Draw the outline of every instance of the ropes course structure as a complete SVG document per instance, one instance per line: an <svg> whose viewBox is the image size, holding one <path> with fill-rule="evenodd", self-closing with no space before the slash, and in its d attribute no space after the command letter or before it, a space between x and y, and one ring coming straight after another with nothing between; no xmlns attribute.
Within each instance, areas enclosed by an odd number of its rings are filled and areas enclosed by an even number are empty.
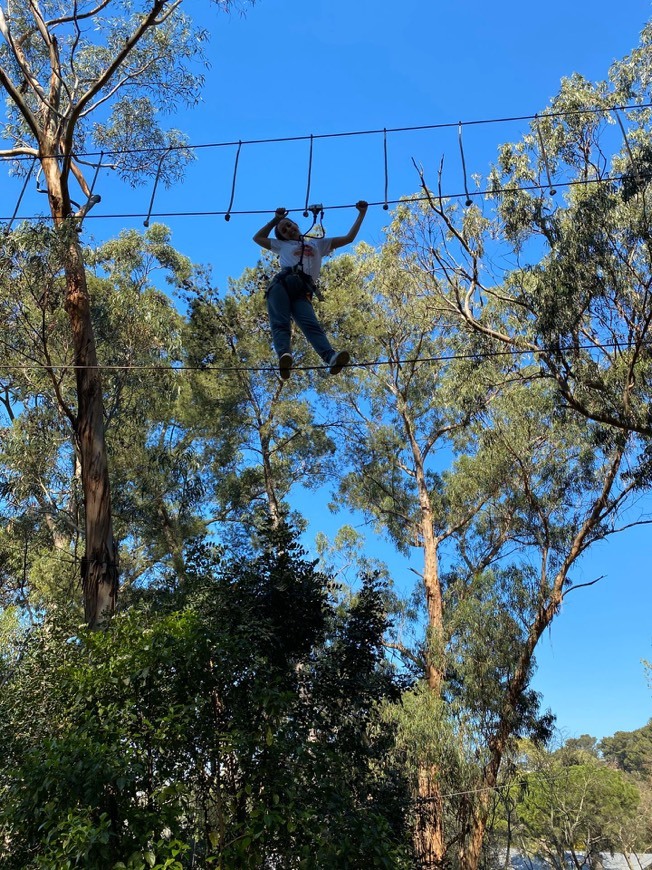
<svg viewBox="0 0 652 870"><path fill-rule="evenodd" d="M456 131L462 175L463 189L437 195L446 200L462 200L465 207L473 206L474 198L494 198L521 191L546 191L552 197L562 188L618 183L625 178L625 174L609 174L573 179L554 178L541 127L542 120L559 119L580 115L590 115L613 120L618 127L629 164L638 179L648 179L651 175L638 168L626 128L621 117L622 113L635 113L652 108L652 102L638 104L618 105L540 113L418 125L263 138L146 148L136 148L113 152L92 152L76 155L76 161L93 167L94 173L86 204L79 207L77 215L79 231L83 220L127 220L143 218L143 226L148 227L152 218L204 218L222 216L227 223L235 216L267 214L274 209L234 209L239 167L243 148L304 141L309 146L304 205L287 209L287 213L302 212L304 217L312 216L311 233L319 215L323 222L324 212L352 208L350 203L309 205L313 175L315 142L356 137L380 137L382 141L383 198L369 202L369 206L380 207L386 211L397 204L427 202L432 199L428 192L395 199L389 199L389 159L388 136L425 131L449 129ZM492 186L470 192L463 136L464 128L502 124L510 122L528 122L539 151L544 178L541 182L496 188ZM154 204L165 158L174 150L201 151L235 147L229 202L226 209L154 211ZM102 199L94 193L100 170L111 166L111 159L120 154L150 154L155 172L148 208L145 212L88 213ZM47 221L49 216L40 215L18 216L30 180L36 172L37 192L43 192L39 186L38 156L30 154L10 154L0 151L0 160L26 164L19 196L11 216L0 216L6 237L16 221ZM191 370L210 372L276 372L276 367L155 365L102 365L94 367L103 371L137 370L176 374ZM400 360L353 361L348 365L349 369L379 366L423 363L434 364L474 356L462 354ZM0 363L0 372L39 370L74 371L77 367L67 364L18 364ZM502 350L488 352L489 356L536 354L546 351L538 348L521 349L513 346ZM320 371L321 365L295 366L298 371ZM425 190L423 172L412 157L412 162L420 176L421 186Z"/></svg>
<svg viewBox="0 0 652 870"><path fill-rule="evenodd" d="M593 115L604 119L613 118L620 129L625 148L635 171L636 163L621 115L625 112L634 113L652 108L652 102L643 103L578 109L430 124L342 131L328 133L218 141L214 142L116 150L111 152L90 152L77 155L75 159L93 167L95 171L94 186L100 169L110 169L114 158L120 155L137 154L149 155L156 167L149 205L146 211L102 213L87 214L100 198L96 196L89 197L89 201L80 211L81 217L100 219L143 219L144 227L149 226L150 218L209 217L223 217L228 223L232 216L268 214L273 207L233 209L242 149L274 144L307 142L308 146L308 160L305 199L303 206L289 207L288 212L301 212L308 218L312 181L315 142L358 137L380 137L382 142L383 198L368 202L370 206L380 206L385 210L404 201L405 197L389 199L389 157L388 136L446 129L456 130L462 173L463 189L442 194L445 199L462 199L466 207L473 205L473 197L487 197L522 191L546 190L554 197L558 188L616 182L622 179L620 174L575 180L553 179L549 157L541 130L541 120L558 120L579 115ZM530 124L538 143L546 182L496 189L492 187L470 191L463 137L464 128L526 122ZM154 205L163 164L167 156L174 151L195 152L235 147L229 202L225 209L194 209L154 212ZM6 223L5 232L9 230L15 221L30 178L39 156L34 154L14 154L0 151L0 159L14 164L29 163L23 186L12 216L0 216L0 223ZM48 220L48 215L24 215L20 219L25 221ZM351 203L335 203L322 207L326 210L350 208ZM416 196L408 199L417 202L428 198Z"/></svg>
<svg viewBox="0 0 652 870"><path fill-rule="evenodd" d="M434 356L421 356L382 360L353 361L343 366L344 369L359 369L392 366L447 363L462 360L472 360L480 358L493 358L509 356L539 356L545 354L595 350L595 344L581 344L566 348L557 346L551 347L508 348L501 350L487 350L480 352L443 354ZM221 373L268 373L278 374L278 366L238 366L192 365L98 364L95 368L102 372L135 371L177 374L188 372ZM0 373L11 371L73 371L78 367L71 363L15 364L0 362ZM324 371L324 363L317 365L293 366L293 371ZM602 342L601 349L618 349L621 345L617 342ZM652 341L641 343L645 347L652 347Z"/></svg>

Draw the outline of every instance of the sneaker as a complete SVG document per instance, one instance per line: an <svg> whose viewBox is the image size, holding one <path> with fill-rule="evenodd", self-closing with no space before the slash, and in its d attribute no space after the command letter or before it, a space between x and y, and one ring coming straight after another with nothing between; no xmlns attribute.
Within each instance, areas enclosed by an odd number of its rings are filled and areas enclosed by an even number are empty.
<svg viewBox="0 0 652 870"><path fill-rule="evenodd" d="M350 355L348 351L345 350L334 353L329 362L329 373L332 375L338 374L350 361Z"/></svg>
<svg viewBox="0 0 652 870"><path fill-rule="evenodd" d="M283 380L287 380L290 376L290 374L293 362L293 358L291 353L287 352L282 354L279 358L279 370L280 376Z"/></svg>

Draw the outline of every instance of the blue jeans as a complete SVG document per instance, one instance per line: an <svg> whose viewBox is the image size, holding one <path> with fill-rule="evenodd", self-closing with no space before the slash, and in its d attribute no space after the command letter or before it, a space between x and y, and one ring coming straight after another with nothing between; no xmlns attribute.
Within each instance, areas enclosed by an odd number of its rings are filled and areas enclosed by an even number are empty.
<svg viewBox="0 0 652 870"><path fill-rule="evenodd" d="M291 348L291 320L295 321L311 345L325 363L329 363L331 358L335 352L316 316L307 292L299 295L291 289L286 289L283 280L283 273L280 273L281 277L277 276L272 280L267 292L267 307L270 323L274 348L279 357L284 353L289 353Z"/></svg>

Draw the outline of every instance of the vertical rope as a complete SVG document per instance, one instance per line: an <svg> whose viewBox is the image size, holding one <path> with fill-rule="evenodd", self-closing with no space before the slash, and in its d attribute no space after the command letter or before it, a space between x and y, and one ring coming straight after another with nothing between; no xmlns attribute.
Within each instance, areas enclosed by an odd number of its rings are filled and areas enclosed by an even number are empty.
<svg viewBox="0 0 652 870"><path fill-rule="evenodd" d="M12 216L7 226L5 227L4 232L8 234L11 230L11 228L16 217L23 197L34 167L36 161L36 157L33 157L27 174L20 193Z"/></svg>
<svg viewBox="0 0 652 870"><path fill-rule="evenodd" d="M388 163L387 140L387 132L385 127L383 130L384 162L384 200L383 209L387 211L389 207L388 202Z"/></svg>
<svg viewBox="0 0 652 870"><path fill-rule="evenodd" d="M227 211L224 217L226 222L230 221L231 214L230 214L234 199L239 158L242 145L242 141L239 139L235 160L232 184L231 195Z"/></svg>
<svg viewBox="0 0 652 870"><path fill-rule="evenodd" d="M308 172L307 189L306 194L305 204L303 216L307 218L309 213L308 206L310 194L311 178L312 165L313 153L313 142L314 138L312 133L310 136L309 159Z"/></svg>
<svg viewBox="0 0 652 870"><path fill-rule="evenodd" d="M104 154L103 150L100 154L98 163L96 164L95 171L91 185L89 193L89 197L92 196L102 162Z"/></svg>
<svg viewBox="0 0 652 870"><path fill-rule="evenodd" d="M543 161L547 178L550 195L553 196L556 194L556 190L553 185L546 151L542 133L540 127L538 115L535 115L535 121L539 142L541 154Z"/></svg>
<svg viewBox="0 0 652 870"><path fill-rule="evenodd" d="M458 139L461 157L464 186L466 197L465 205L468 207L473 204L468 190L466 166L462 138L462 123L461 120L458 124Z"/></svg>
<svg viewBox="0 0 652 870"><path fill-rule="evenodd" d="M95 171L89 192L85 209L77 228L77 232L81 232L84 218L92 206L96 204L100 201L101 197L93 195L94 189L102 162L104 154L103 150L100 154L99 160L95 167Z"/></svg>
<svg viewBox="0 0 652 870"><path fill-rule="evenodd" d="M168 148L162 155L159 161L153 189L148 211L147 216L143 224L145 227L149 227L149 220L152 210L156 192L159 180L164 159L171 149Z"/></svg>

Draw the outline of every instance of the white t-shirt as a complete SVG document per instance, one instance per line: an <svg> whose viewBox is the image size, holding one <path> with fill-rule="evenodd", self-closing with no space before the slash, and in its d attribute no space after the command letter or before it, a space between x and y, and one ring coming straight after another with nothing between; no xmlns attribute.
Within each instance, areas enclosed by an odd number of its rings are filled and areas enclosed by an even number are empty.
<svg viewBox="0 0 652 870"><path fill-rule="evenodd" d="M331 252L331 240L327 238L308 238L303 241L303 253L302 268L304 272L312 277L315 282L319 279L322 258ZM281 240L274 238L270 238L271 250L278 255L281 268L293 267L301 261L302 242L294 240Z"/></svg>

